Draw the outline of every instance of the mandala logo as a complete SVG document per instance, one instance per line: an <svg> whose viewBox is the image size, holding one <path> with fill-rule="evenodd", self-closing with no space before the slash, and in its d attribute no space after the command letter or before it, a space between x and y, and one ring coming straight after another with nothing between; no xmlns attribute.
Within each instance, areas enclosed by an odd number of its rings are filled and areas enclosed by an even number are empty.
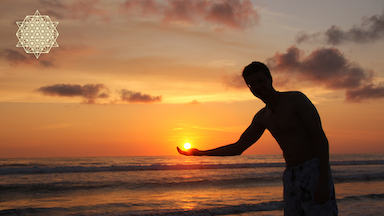
<svg viewBox="0 0 384 216"><path fill-rule="evenodd" d="M37 9L34 15L27 15L23 21L17 21L16 23L19 28L16 35L19 40L16 47L23 47L26 53L33 53L38 60L41 53L49 53L52 47L59 47L56 40L59 35L58 31L56 29L58 22L52 22L48 15L41 15Z"/></svg>

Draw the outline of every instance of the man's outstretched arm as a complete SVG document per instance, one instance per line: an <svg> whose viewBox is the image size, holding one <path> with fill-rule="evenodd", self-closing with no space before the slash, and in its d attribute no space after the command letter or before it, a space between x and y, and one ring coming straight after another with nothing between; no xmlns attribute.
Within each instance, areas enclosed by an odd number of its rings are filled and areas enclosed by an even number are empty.
<svg viewBox="0 0 384 216"><path fill-rule="evenodd" d="M239 140L235 143L209 150L201 151L197 149L191 149L187 151L183 151L181 150L177 147L178 152L183 155L192 156L230 156L239 155L243 152L259 139L265 130L265 128L258 123L257 120L257 115L256 115L251 124L245 131L241 136Z"/></svg>

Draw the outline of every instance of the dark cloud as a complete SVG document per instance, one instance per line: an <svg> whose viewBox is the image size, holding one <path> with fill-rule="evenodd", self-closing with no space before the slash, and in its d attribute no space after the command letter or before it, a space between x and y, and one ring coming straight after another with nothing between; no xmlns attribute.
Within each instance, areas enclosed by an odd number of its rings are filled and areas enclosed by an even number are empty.
<svg viewBox="0 0 384 216"><path fill-rule="evenodd" d="M149 94L144 94L140 92L129 91L129 90L124 89L120 91L121 100L130 103L150 103L161 102L162 98L161 96L152 96Z"/></svg>
<svg viewBox="0 0 384 216"><path fill-rule="evenodd" d="M311 34L304 32L300 32L296 37L296 42L298 43L318 41L322 40L331 45L337 45L346 42L364 43L373 42L384 38L384 13L380 15L375 15L370 17L366 17L362 18L362 22L359 26L355 26L350 29L345 31L338 27L334 25L324 32L320 32Z"/></svg>
<svg viewBox="0 0 384 216"><path fill-rule="evenodd" d="M45 68L52 67L57 67L54 63L54 59L46 60L42 60L42 58L38 59L36 59L34 55L30 54L26 55L22 54L21 52L10 49L3 49L0 53L0 58L5 60L11 64L9 65L16 66L25 64L30 65L37 66ZM22 52L24 52L21 48Z"/></svg>
<svg viewBox="0 0 384 216"><path fill-rule="evenodd" d="M226 74L222 77L222 81L224 85L230 88L238 89L242 89L247 87L247 86L241 74L240 73L238 74Z"/></svg>
<svg viewBox="0 0 384 216"><path fill-rule="evenodd" d="M1 52L0 53L0 57L6 60L13 65L24 64L29 64L31 63L31 59L27 57L21 53L17 51L9 49L5 49Z"/></svg>
<svg viewBox="0 0 384 216"><path fill-rule="evenodd" d="M297 81L302 83L307 82L325 87L329 89L342 89L346 90L346 101L351 102L360 102L369 99L377 99L384 98L384 85L376 86L372 83L374 73L370 70L364 69L356 63L352 62L345 58L343 54L338 49L332 48L320 48L311 52L309 55L304 55L304 51L299 50L295 45L287 49L286 53L276 53L273 57L268 59L267 63L273 74L277 76L277 78L283 78L284 82L278 82L279 86L289 85L289 83Z"/></svg>
<svg viewBox="0 0 384 216"><path fill-rule="evenodd" d="M362 100L373 99L380 99L384 98L384 85L382 84L378 86L376 86L372 84L364 86L362 88L351 90L347 90L346 93L346 100L350 102L361 102Z"/></svg>
<svg viewBox="0 0 384 216"><path fill-rule="evenodd" d="M55 65L53 60L42 60L38 61L41 66L46 67L56 67L56 65Z"/></svg>
<svg viewBox="0 0 384 216"><path fill-rule="evenodd" d="M103 84L88 84L84 85L70 84L54 84L56 85L44 86L39 88L36 90L46 95L50 96L71 97L81 97L84 99L84 103L92 104L96 103L98 99L105 99L110 98L109 89ZM161 102L162 98L161 96L152 96L148 94L145 94L138 92L131 91L123 89L120 92L121 101L131 103L150 103ZM120 101L111 101L112 104Z"/></svg>
<svg viewBox="0 0 384 216"><path fill-rule="evenodd" d="M164 23L175 22L184 22L194 24L200 20L204 20L212 24L217 25L220 27L228 27L234 29L243 29L250 28L256 25L259 20L259 15L253 6L252 2L249 0L219 0L215 1L205 0L170 0L166 1L146 0L127 0L121 5L125 12L129 13L138 12L142 17L155 16L160 16Z"/></svg>
<svg viewBox="0 0 384 216"><path fill-rule="evenodd" d="M287 49L286 53L276 53L274 57L268 59L267 61L270 68L272 70L277 74L287 75L300 80L305 80L325 87L331 89L349 89L358 88L366 84L371 83L373 75L373 71L365 70L356 63L348 61L338 49L332 48L320 48L310 53L309 55L305 56L303 51L299 50L295 45Z"/></svg>
<svg viewBox="0 0 384 216"><path fill-rule="evenodd" d="M231 1L227 1L217 2L213 4L206 15L206 20L210 21L217 24L223 24L229 27L236 29L244 29L250 27L252 27L257 24L260 17L257 12L254 8L252 2L248 1Z"/></svg>
<svg viewBox="0 0 384 216"><path fill-rule="evenodd" d="M72 84L54 84L56 85L44 86L39 88L36 90L46 95L52 96L71 97L82 97L86 100L83 102L92 104L96 102L94 101L99 98L108 98L109 96L108 92L109 92L108 88L103 85L105 84L88 84L81 86L82 85ZM103 92L100 91L105 91Z"/></svg>

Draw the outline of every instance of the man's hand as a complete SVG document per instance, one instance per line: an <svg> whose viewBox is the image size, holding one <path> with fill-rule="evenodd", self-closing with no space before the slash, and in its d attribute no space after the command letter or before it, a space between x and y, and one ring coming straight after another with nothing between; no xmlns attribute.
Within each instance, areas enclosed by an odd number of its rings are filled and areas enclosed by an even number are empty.
<svg viewBox="0 0 384 216"><path fill-rule="evenodd" d="M323 204L329 200L330 195L329 182L321 179L322 178L320 178L314 193L314 201L318 204Z"/></svg>
<svg viewBox="0 0 384 216"><path fill-rule="evenodd" d="M195 148L190 149L187 151L183 151L178 147L177 146L177 150L180 154L188 156L199 156L203 155L200 153L202 152L197 149Z"/></svg>

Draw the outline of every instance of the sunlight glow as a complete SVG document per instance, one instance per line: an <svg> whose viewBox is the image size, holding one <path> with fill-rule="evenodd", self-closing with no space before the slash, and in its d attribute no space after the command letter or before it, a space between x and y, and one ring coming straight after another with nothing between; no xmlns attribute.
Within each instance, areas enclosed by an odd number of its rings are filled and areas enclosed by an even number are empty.
<svg viewBox="0 0 384 216"><path fill-rule="evenodd" d="M185 143L184 146L185 150L186 148L187 150L191 148L191 144L189 143Z"/></svg>

